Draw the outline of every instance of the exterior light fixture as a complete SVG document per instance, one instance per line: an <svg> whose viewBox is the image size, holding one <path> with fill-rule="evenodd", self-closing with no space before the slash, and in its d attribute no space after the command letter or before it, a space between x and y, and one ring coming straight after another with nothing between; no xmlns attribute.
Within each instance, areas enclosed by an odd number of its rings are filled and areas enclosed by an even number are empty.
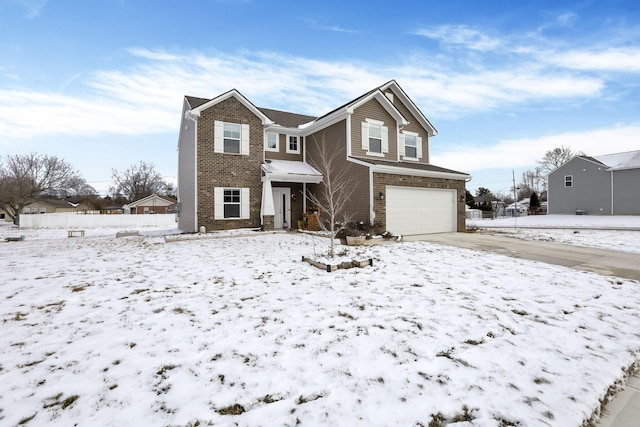
<svg viewBox="0 0 640 427"><path fill-rule="evenodd" d="M384 200L384 194L383 192L379 192L379 196L380 200Z"/></svg>

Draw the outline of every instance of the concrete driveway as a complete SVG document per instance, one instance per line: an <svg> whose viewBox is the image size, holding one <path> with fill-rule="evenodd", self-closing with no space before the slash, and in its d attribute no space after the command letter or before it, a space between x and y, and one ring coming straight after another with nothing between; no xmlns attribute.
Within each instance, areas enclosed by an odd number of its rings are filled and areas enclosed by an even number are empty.
<svg viewBox="0 0 640 427"><path fill-rule="evenodd" d="M606 275L636 280L640 281L640 254L576 246L556 243L536 241L528 241L512 238L475 233L443 233L437 234L406 236L402 237L406 241L424 241L456 247L492 252L516 258L538 261Z"/></svg>

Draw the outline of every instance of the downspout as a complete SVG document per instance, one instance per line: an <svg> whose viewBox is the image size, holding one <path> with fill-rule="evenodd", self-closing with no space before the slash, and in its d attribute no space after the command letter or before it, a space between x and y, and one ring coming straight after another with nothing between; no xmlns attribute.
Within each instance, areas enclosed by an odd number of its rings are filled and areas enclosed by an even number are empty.
<svg viewBox="0 0 640 427"><path fill-rule="evenodd" d="M610 170L611 174L611 215L614 215L614 171L612 170Z"/></svg>

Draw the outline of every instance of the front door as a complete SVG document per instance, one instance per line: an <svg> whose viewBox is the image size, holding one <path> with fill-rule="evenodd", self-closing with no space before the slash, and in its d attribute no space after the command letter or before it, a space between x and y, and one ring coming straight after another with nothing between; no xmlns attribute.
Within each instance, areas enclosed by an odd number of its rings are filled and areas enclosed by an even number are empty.
<svg viewBox="0 0 640 427"><path fill-rule="evenodd" d="M290 188L277 187L273 187L272 192L273 192L275 216L274 219L274 229L287 229L291 227L291 212L290 199L291 197Z"/></svg>

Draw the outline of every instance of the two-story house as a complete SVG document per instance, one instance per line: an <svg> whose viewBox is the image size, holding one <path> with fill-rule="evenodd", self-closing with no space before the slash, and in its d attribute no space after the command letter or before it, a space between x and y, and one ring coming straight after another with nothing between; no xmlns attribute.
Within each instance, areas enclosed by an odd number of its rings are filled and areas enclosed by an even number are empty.
<svg viewBox="0 0 640 427"><path fill-rule="evenodd" d="M185 96L179 138L178 208L179 228L187 232L195 232L203 228L210 230L262 227L267 230L292 228L310 207L305 195L323 185L323 175L311 165L319 163L319 146L324 141L331 149L342 152L338 167L346 169L354 189L348 207L355 220L369 222L379 229L402 235L458 231L465 229L465 183L471 175L432 165L429 160L429 143L438 132L397 83L392 80L322 116L316 117L257 107L235 89L210 99Z"/></svg>

